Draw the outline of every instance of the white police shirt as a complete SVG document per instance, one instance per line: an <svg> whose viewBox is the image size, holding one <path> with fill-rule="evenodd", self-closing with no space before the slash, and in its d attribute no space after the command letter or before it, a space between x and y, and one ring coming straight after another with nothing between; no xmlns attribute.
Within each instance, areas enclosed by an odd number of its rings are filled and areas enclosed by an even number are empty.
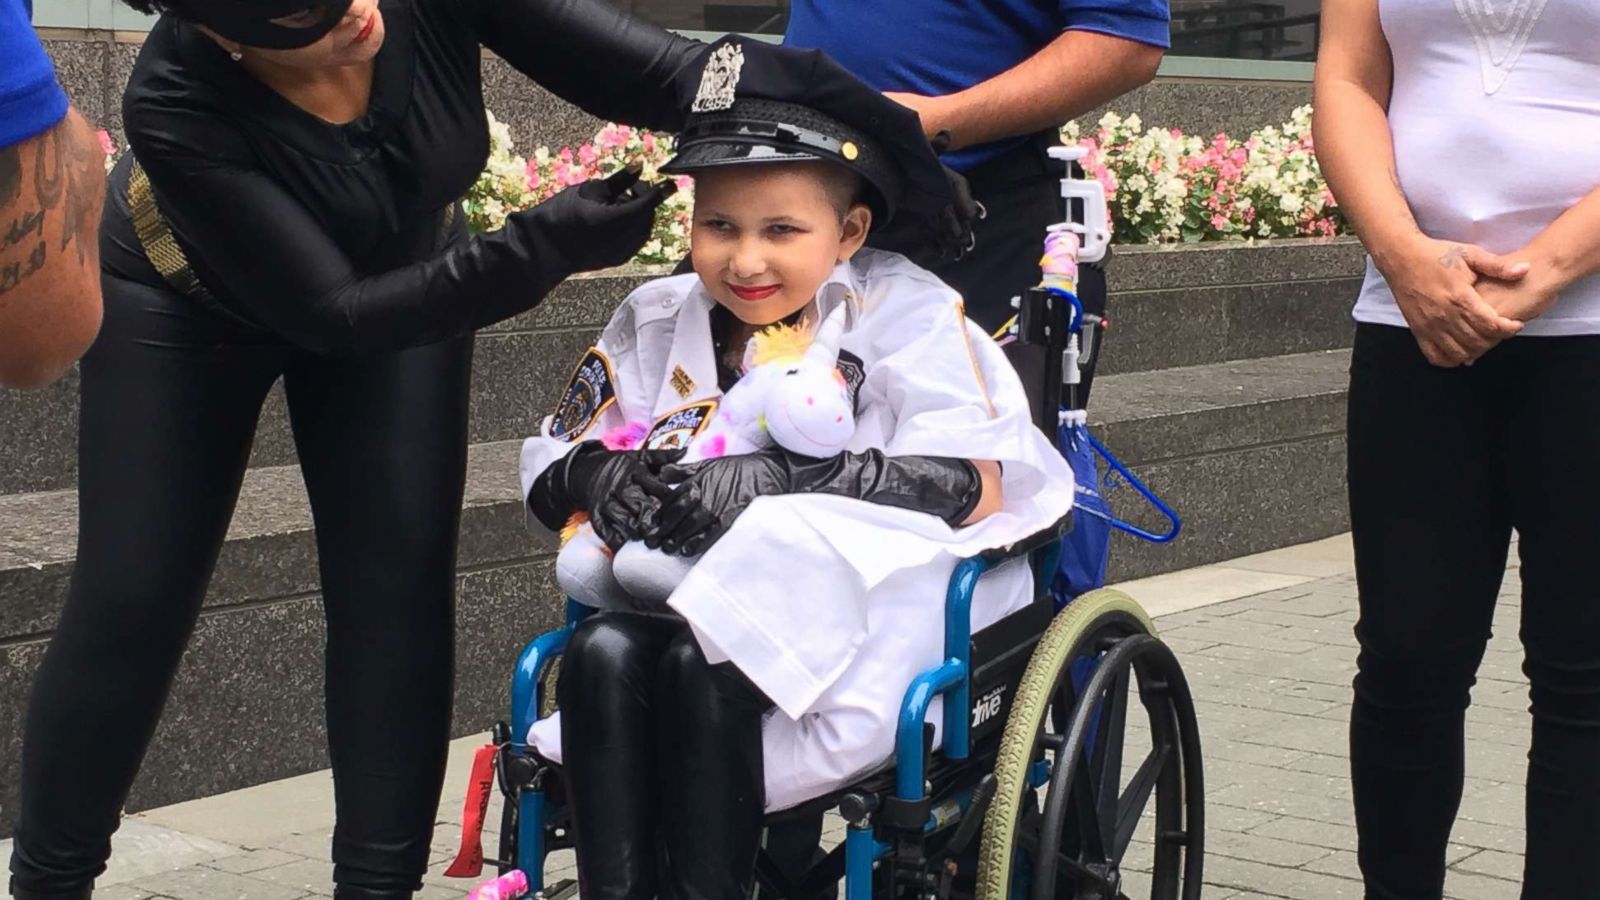
<svg viewBox="0 0 1600 900"><path fill-rule="evenodd" d="M959 559L1031 536L1067 514L1075 496L1071 469L1033 422L1024 389L998 346L963 314L959 296L935 276L896 254L864 250L835 270L818 292L816 315L827 316L840 302L850 305L841 358L858 403L857 429L849 449L998 461L1002 465L1003 509L976 524L954 530L936 516L825 494L758 497L698 563L668 601L693 629L711 661L733 661L778 706L764 729L768 809L783 809L840 787L883 763L892 753L897 716L905 689L916 675L942 661L944 593ZM577 371L555 412L522 448L521 477L524 495L543 469L582 441L627 424L649 425L650 441L659 446L683 441L713 410L719 394L709 315L715 303L694 274L649 282L627 298ZM1004 564L983 578L973 604L973 627L977 630L1026 605L1032 595L1032 573L1021 560ZM545 757L560 761L559 717L535 725L528 739ZM929 720L940 721L937 702Z"/></svg>

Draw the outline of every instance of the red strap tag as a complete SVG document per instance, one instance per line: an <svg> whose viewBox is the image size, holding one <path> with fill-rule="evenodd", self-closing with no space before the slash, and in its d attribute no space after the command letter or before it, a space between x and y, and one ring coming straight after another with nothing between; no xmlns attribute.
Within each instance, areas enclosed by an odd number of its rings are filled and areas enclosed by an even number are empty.
<svg viewBox="0 0 1600 900"><path fill-rule="evenodd" d="M494 785L494 772L498 756L498 747L492 744L479 748L475 753L464 805L460 848L456 857L443 874L447 877L469 878L479 876L483 869L482 831L489 801Z"/></svg>

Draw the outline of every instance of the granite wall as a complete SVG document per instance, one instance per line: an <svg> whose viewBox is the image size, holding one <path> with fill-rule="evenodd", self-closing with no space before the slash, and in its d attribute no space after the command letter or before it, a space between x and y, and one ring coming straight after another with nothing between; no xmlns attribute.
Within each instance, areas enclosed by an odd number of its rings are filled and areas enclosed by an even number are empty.
<svg viewBox="0 0 1600 900"><path fill-rule="evenodd" d="M1311 102L1310 84L1302 82L1232 81L1191 78L1162 78L1110 104L1120 115L1137 114L1147 123L1207 135L1222 131L1232 134L1286 121L1293 108ZM62 83L85 114L121 139L120 95L140 46L131 39L118 41L106 32L46 32L46 45L55 60ZM488 107L510 127L519 148L545 144L558 146L587 140L601 123L538 87L503 61L490 56L482 63ZM1085 125L1099 118L1099 109L1082 118Z"/></svg>

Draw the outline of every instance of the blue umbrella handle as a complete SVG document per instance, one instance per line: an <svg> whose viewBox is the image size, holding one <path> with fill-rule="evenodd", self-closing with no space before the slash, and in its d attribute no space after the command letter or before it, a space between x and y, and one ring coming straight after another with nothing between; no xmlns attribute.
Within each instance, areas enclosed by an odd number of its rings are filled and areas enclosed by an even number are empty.
<svg viewBox="0 0 1600 900"><path fill-rule="evenodd" d="M1181 520L1177 513L1125 467L1119 460L1085 428L1083 432L1093 448L1106 462L1110 468L1129 483L1169 521L1171 527L1163 534L1157 534L1115 518L1110 520L1112 527L1149 542L1159 544L1168 543L1177 538L1181 530Z"/></svg>
<svg viewBox="0 0 1600 900"><path fill-rule="evenodd" d="M1073 316L1069 323L1068 333L1080 332L1085 314L1082 303L1074 293L1060 288L1045 288L1047 293L1067 300L1073 308Z"/></svg>

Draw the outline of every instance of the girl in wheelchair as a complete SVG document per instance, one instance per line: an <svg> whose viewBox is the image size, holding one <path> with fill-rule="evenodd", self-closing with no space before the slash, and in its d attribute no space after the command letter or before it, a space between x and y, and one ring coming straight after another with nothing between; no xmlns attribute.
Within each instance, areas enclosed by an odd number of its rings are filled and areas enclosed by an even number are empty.
<svg viewBox="0 0 1600 900"><path fill-rule="evenodd" d="M1033 422L1024 389L997 346L963 315L960 298L934 276L900 256L861 249L873 226L901 216L935 222L949 201L949 187L914 114L868 89L824 56L729 37L712 52L672 171L693 174L698 184L691 253L694 272L645 284L627 299L583 361L555 411L522 449L521 480L532 518L553 533L579 511L611 550L635 540L694 561L666 595L589 596L576 584L578 599L606 608L580 624L564 655L557 691L560 713L535 725L527 740L544 759L563 766L584 900L748 897L764 812L788 807L847 785L890 759L902 694L915 675L940 661L945 586L958 559L1029 537L1064 517L1073 502L1072 471ZM857 423L844 453L816 460L777 447L678 465L662 456L711 420L720 397L737 381L746 342L758 329L782 321L820 322L843 309L838 365ZM972 609L976 630L1027 604L1033 596L1031 571L1019 560L983 578ZM631 427L645 436L639 450L610 449L598 437Z"/></svg>

